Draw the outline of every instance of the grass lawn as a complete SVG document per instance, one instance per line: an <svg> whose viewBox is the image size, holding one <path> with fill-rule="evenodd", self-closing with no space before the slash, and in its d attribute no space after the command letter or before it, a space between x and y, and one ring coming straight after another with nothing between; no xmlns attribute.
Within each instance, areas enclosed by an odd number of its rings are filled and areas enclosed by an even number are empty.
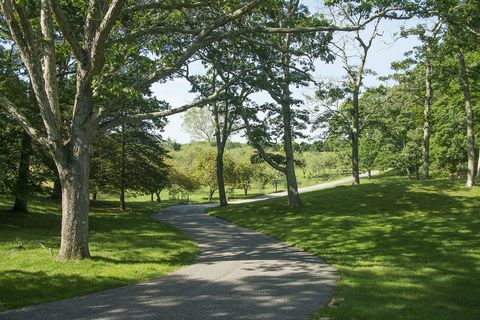
<svg viewBox="0 0 480 320"><path fill-rule="evenodd" d="M427 319L443 320L480 319L480 188L466 189L461 182L443 181L416 182L401 178L390 177L374 179L359 186L344 186L303 194L304 206L299 209L289 209L284 198L250 204L211 209L210 213L293 244L329 261L338 269L341 277L335 295L340 302L338 308L323 307L312 318L329 317L334 319L367 320L386 319L390 320Z"/></svg>
<svg viewBox="0 0 480 320"><path fill-rule="evenodd" d="M8 210L12 204L4 198L0 198L0 311L45 302L82 295L149 279L169 273L191 262L197 256L197 246L185 236L171 227L153 220L151 214L168 205L168 202L161 204L146 202L128 202L128 212L119 212L117 201L92 201L90 224L90 247L93 259L74 262L58 262L54 260L59 248L60 221L59 206L50 200L37 198L31 204L30 209L31 213L27 215L14 214Z"/></svg>

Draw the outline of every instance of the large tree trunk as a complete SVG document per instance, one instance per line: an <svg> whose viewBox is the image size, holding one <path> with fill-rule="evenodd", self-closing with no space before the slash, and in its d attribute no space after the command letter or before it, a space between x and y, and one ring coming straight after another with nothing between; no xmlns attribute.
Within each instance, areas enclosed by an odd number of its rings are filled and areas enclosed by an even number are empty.
<svg viewBox="0 0 480 320"><path fill-rule="evenodd" d="M352 162L352 184L356 185L360 184L359 165L359 94L358 89L355 89L353 93L353 125L351 134L352 150L352 156L351 154Z"/></svg>
<svg viewBox="0 0 480 320"><path fill-rule="evenodd" d="M32 150L32 140L30 136L25 132L23 132L20 160L18 173L15 186L15 202L12 211L19 212L28 213L28 183L30 172L30 162Z"/></svg>
<svg viewBox="0 0 480 320"><path fill-rule="evenodd" d="M157 191L155 192L156 196L156 201L159 203L161 203L161 191Z"/></svg>
<svg viewBox="0 0 480 320"><path fill-rule="evenodd" d="M69 146L68 156L62 161L57 161L62 190L62 216L61 239L61 245L58 258L61 260L72 259L81 259L90 257L88 242L88 237L89 221L88 217L89 209L89 199L88 182L90 163L89 143L79 140L74 146Z"/></svg>
<svg viewBox="0 0 480 320"><path fill-rule="evenodd" d="M475 151L474 132L473 117L471 97L468 78L465 62L464 55L462 52L458 52L458 57L460 73L460 79L464 96L465 106L466 111L467 129L468 156L467 171L467 181L466 183L467 187L472 187L475 183L475 178L474 174L475 166Z"/></svg>
<svg viewBox="0 0 480 320"><path fill-rule="evenodd" d="M427 59L425 63L425 77L426 81L425 83L426 87L424 103L424 113L423 148L423 166L422 179L429 179L429 160L430 138L430 113L432 94L432 67L431 62Z"/></svg>

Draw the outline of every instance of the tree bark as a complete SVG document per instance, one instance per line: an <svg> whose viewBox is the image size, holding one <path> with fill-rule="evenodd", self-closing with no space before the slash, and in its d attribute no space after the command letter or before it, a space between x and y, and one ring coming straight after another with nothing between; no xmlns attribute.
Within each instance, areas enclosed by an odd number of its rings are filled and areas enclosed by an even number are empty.
<svg viewBox="0 0 480 320"><path fill-rule="evenodd" d="M92 193L92 200L97 200L97 192L96 191Z"/></svg>
<svg viewBox="0 0 480 320"><path fill-rule="evenodd" d="M368 179L371 179L372 177L371 169L368 169Z"/></svg>
<svg viewBox="0 0 480 320"><path fill-rule="evenodd" d="M156 201L159 203L161 203L161 191L156 191Z"/></svg>
<svg viewBox="0 0 480 320"><path fill-rule="evenodd" d="M360 184L359 165L359 93L358 88L353 90L353 125L351 134L352 144L352 184L356 185Z"/></svg>
<svg viewBox="0 0 480 320"><path fill-rule="evenodd" d="M15 186L15 202L12 211L26 213L28 213L28 183L30 172L30 162L32 151L32 140L30 136L25 132L23 132L21 148L21 152L18 173Z"/></svg>
<svg viewBox="0 0 480 320"><path fill-rule="evenodd" d="M471 96L467 72L465 62L464 54L460 51L458 54L458 58L460 75L460 80L464 96L465 107L466 111L467 135L468 151L467 174L467 179L466 186L470 187L474 186L475 182L474 169L475 171L475 150L473 116L472 107Z"/></svg>
<svg viewBox="0 0 480 320"><path fill-rule="evenodd" d="M244 194L245 197L248 196L248 186L246 185L243 186Z"/></svg>
<svg viewBox="0 0 480 320"><path fill-rule="evenodd" d="M423 166L422 179L426 180L429 179L429 160L430 138L430 114L432 95L432 66L430 60L427 59L425 63L425 83L426 87L424 103L424 113L423 148Z"/></svg>
<svg viewBox="0 0 480 320"><path fill-rule="evenodd" d="M88 235L89 221L88 217L89 205L89 200L88 181L90 166L90 154L88 148L83 141L76 141L74 146L67 145L69 156L61 161L56 161L60 177L62 192L62 216L61 239L61 245L58 258L61 260L74 259L81 259L90 257L88 242Z"/></svg>
<svg viewBox="0 0 480 320"><path fill-rule="evenodd" d="M151 192L150 195L150 202L154 202L154 192Z"/></svg>

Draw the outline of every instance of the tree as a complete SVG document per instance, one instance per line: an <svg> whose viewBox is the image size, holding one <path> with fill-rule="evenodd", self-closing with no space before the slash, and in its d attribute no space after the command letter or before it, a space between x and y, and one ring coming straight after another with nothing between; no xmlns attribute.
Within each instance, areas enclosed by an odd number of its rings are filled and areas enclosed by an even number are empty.
<svg viewBox="0 0 480 320"><path fill-rule="evenodd" d="M351 124L349 131L351 142L352 180L353 185L360 184L359 161L360 116L360 106L359 101L365 75L373 72L366 69L366 64L369 52L375 39L379 36L379 25L382 19L380 16L373 23L366 36L363 30L355 30L351 39L348 34L342 38L339 43L332 42L333 49L334 54L342 60L343 67L347 75L346 80L344 85L346 90L351 97L348 101L352 104ZM364 20L368 18L370 8L363 10L347 2L339 2L332 8L332 18L346 20L355 24L362 24Z"/></svg>
<svg viewBox="0 0 480 320"><path fill-rule="evenodd" d="M260 156L271 166L286 176L287 184L288 202L291 207L299 207L301 203L295 170L295 162L293 148L293 141L300 133L296 130L304 128L307 115L299 109L301 101L294 99L291 92L291 85L303 86L312 81L310 73L313 69L313 59L322 58L326 60L330 58L326 45L331 40L331 33L325 33L288 33L260 35L245 40L252 48L250 58L245 60L253 59L260 68L256 75L245 80L253 87L267 92L275 103L271 103L260 105L251 104L252 109L243 108L242 116L249 140L258 151ZM305 6L301 5L298 0L291 0L278 3L279 10L265 19L265 24L277 26L281 28L294 29L303 26L313 25L319 22L316 18L312 17ZM272 141L268 141L267 134L274 134L274 136L281 137L285 162L281 165L272 159L265 149L272 146ZM259 119L259 113L265 113L265 120Z"/></svg>
<svg viewBox="0 0 480 320"><path fill-rule="evenodd" d="M197 156L193 164L193 173L199 183L204 186L208 186L208 201L211 201L215 192L218 190L217 169L217 155L215 149L206 149ZM235 181L235 174L234 163L228 156L224 156L224 161L225 183L226 184L234 185Z"/></svg>
<svg viewBox="0 0 480 320"><path fill-rule="evenodd" d="M140 94L152 84L170 77L201 48L227 35L216 32L253 9L261 1L255 0L239 5L232 4L231 11L225 12L223 4L219 6L210 5L211 11L203 10L202 4L179 3L170 7L161 2L136 3L132 1L114 0L103 6L97 1L81 2L67 10L60 0L43 0L22 5L13 0L1 0L0 5L2 13L2 23L6 24L10 43L14 44L19 51L40 109L43 127L35 127L12 100L2 95L0 102L34 140L48 150L55 161L62 187L62 223L59 259L75 259L88 258L90 254L88 243L88 220L89 202L88 179L90 168L90 152L97 130L115 127L124 120L113 117L111 112L130 94ZM72 79L75 83L72 107L65 112L61 110L57 77L57 52L66 48L75 69ZM104 86L113 78L117 78L131 61L138 61L145 49L157 55L151 58L150 71L140 70L135 78L126 80L118 86ZM165 117L214 100L215 96L179 108L145 114L130 115L129 121L138 121L155 117ZM180 10L185 14L173 19L165 19Z"/></svg>
<svg viewBox="0 0 480 320"><path fill-rule="evenodd" d="M190 134L191 138L195 140L206 141L213 145L215 142L215 124L213 118L212 112L208 108L204 107L205 108L193 108L188 110L185 114L183 120L183 128ZM214 87L213 91L216 89Z"/></svg>
<svg viewBox="0 0 480 320"><path fill-rule="evenodd" d="M432 27L429 27L424 24L419 24L414 28L401 31L404 36L415 35L420 39L421 45L414 48L414 52L407 53L414 56L413 57L404 61L403 65L407 65L408 67L415 63L424 65L424 81L425 85L423 105L423 116L424 120L423 129L423 151L422 178L426 180L430 178L430 140L432 123L431 125L431 110L433 95L433 78L435 55L437 51L439 34L442 30L443 23L442 20L438 20ZM395 64L394 67L397 67L402 64Z"/></svg>

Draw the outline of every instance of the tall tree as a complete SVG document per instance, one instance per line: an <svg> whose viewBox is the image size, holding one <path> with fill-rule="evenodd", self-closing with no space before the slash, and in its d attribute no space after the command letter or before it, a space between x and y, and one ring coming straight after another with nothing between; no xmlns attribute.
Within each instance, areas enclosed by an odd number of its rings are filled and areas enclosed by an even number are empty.
<svg viewBox="0 0 480 320"><path fill-rule="evenodd" d="M111 112L130 94L138 94L155 82L167 79L173 74L201 48L227 35L216 32L253 9L261 2L254 0L241 4L233 3L228 11L228 6L209 4L210 10L202 10L206 3L176 2L170 5L163 2L144 2L113 0L107 3L94 0L76 3L67 10L65 3L59 0L39 0L25 5L15 0L1 0L0 5L2 13L2 23L6 24L11 42L18 48L38 103L43 124L41 128L35 127L13 102L2 95L2 103L36 142L48 149L56 164L62 187L62 223L59 259L79 259L89 257L88 234L88 218L89 204L88 179L90 168L90 154L94 137L99 127L114 127L125 120L111 117ZM63 116L59 102L59 88L57 78L57 53L63 43L68 43L68 49L76 71L74 75L75 91L72 105L67 112L68 118ZM125 87L104 87L110 78L122 72L125 66L140 56L148 49L155 54L149 72L138 74L136 78L124 82ZM179 108L145 114L137 114L129 117L130 122L155 117L164 117L205 103L214 98L206 99ZM105 91L116 89L116 98L105 100Z"/></svg>

